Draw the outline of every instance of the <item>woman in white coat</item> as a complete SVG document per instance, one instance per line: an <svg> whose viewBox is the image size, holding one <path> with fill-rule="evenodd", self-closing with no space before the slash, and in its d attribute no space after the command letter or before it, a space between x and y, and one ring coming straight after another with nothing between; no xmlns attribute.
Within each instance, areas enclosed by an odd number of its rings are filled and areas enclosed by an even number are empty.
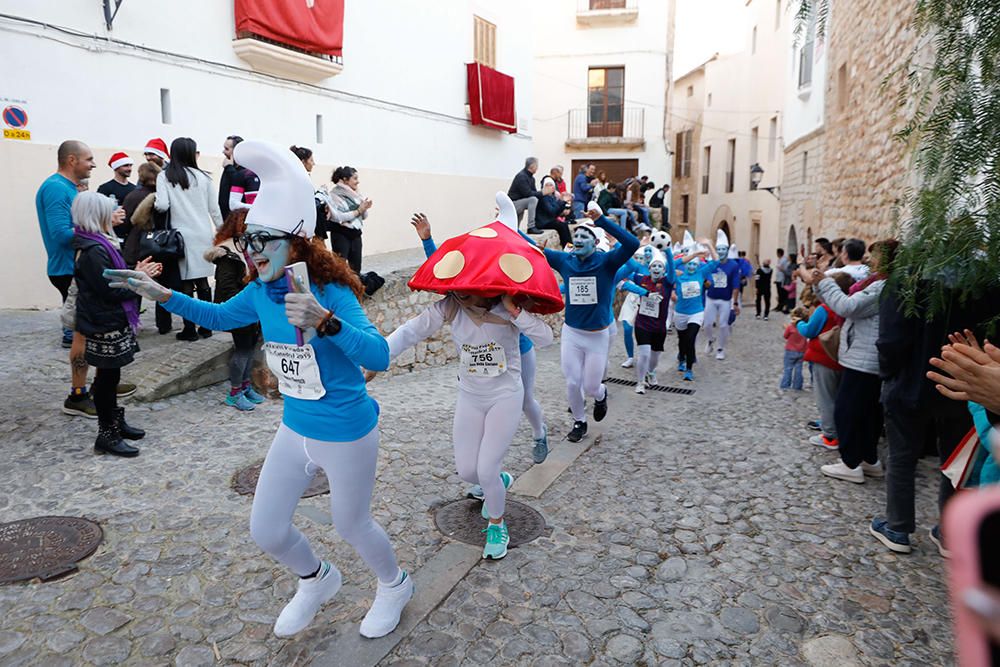
<svg viewBox="0 0 1000 667"><path fill-rule="evenodd" d="M181 137L174 140L171 145L171 160L167 166L157 177L155 208L159 211L170 211L170 227L179 231L184 239L184 256L179 263L181 283L180 292L190 296L197 294L198 300L212 301L208 277L214 274L214 265L204 258L204 252L212 246L216 230L221 227L223 220L211 178L197 166L197 146L193 139ZM184 329L176 335L179 340L191 341L212 336L212 331L203 327L196 330L193 322L184 319Z"/></svg>

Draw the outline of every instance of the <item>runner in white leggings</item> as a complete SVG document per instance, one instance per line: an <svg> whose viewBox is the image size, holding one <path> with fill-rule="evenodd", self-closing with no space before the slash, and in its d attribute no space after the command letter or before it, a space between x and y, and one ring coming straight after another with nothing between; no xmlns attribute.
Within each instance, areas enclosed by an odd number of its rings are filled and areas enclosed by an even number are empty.
<svg viewBox="0 0 1000 667"><path fill-rule="evenodd" d="M274 634L286 638L306 629L322 606L341 588L341 574L333 564L316 556L305 536L293 526L293 514L303 491L319 468L325 472L331 485L331 512L336 529L356 550L378 578L374 602L359 627L363 637L380 637L393 631L414 591L411 578L398 567L390 541L369 512L376 467L378 443L378 405L368 396L360 367L382 370L389 366L389 345L367 318L358 300L364 288L343 260L335 259L313 234L315 221L314 189L300 163L286 148L246 140L236 147L234 158L261 177L261 188L247 219L246 233L235 239L238 251L250 255L250 282L235 296L220 305L196 300L159 285L143 273L124 270L106 272L113 287L129 288L192 322L216 330L230 330L260 322L269 364L284 395L282 422L263 464L251 511L251 533L257 544L298 577L298 590L275 621ZM304 262L310 279L291 286L285 271L289 263Z"/></svg>

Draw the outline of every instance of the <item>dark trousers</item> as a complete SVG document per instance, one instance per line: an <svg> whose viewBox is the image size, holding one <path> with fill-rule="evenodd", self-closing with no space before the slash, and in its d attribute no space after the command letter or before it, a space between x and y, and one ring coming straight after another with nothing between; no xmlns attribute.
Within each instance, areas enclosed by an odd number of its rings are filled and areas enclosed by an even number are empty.
<svg viewBox="0 0 1000 667"><path fill-rule="evenodd" d="M117 389L121 376L121 368L97 368L91 388L91 392L100 426L109 426L115 422L115 411L117 407Z"/></svg>
<svg viewBox="0 0 1000 667"><path fill-rule="evenodd" d="M776 282L775 284L777 292L776 311L781 312L787 312L788 294L783 285Z"/></svg>
<svg viewBox="0 0 1000 667"><path fill-rule="evenodd" d="M566 222L559 220L555 220L543 222L536 219L536 229L551 229L556 231L560 240L560 250L573 241L569 226Z"/></svg>
<svg viewBox="0 0 1000 667"><path fill-rule="evenodd" d="M882 409L880 401L881 381L879 376L845 368L843 373L834 408L835 421L840 444L839 449L841 458L844 464L853 469L863 461L874 465L878 460L877 445L882 429Z"/></svg>
<svg viewBox="0 0 1000 667"><path fill-rule="evenodd" d="M351 269L356 273L360 274L362 263L362 237L359 235L355 237L340 233L336 229L331 229L330 235L330 239L332 250L347 261Z"/></svg>
<svg viewBox="0 0 1000 667"><path fill-rule="evenodd" d="M73 279L73 275L64 275L54 276L50 275L48 277L52 285L60 292L63 304L68 299L68 291Z"/></svg>
<svg viewBox="0 0 1000 667"><path fill-rule="evenodd" d="M888 453L886 483L886 506L889 528L900 532L915 533L915 486L916 466L924 445L924 434L933 428L936 433L936 447L939 460L943 464L973 426L972 418L964 402L948 401L935 401L935 406L925 406L919 409L908 409L895 406L887 407L885 415L888 440ZM933 475L938 478L938 490L939 510L954 492L951 482L939 472Z"/></svg>
<svg viewBox="0 0 1000 667"><path fill-rule="evenodd" d="M678 330L679 361L685 362L688 371L692 369L697 360L696 355L696 342L698 334L700 330L700 325L689 323L686 329L682 330Z"/></svg>
<svg viewBox="0 0 1000 667"><path fill-rule="evenodd" d="M177 260L162 260L163 269L160 275L155 280L163 286L173 290L181 290L181 284L179 266ZM164 333L169 332L172 328L172 314L164 308L158 303L156 303L155 310L155 320L156 326L159 332Z"/></svg>
<svg viewBox="0 0 1000 667"><path fill-rule="evenodd" d="M756 295L756 315L761 316L761 303L764 302L764 310L763 314L766 318L769 314L771 305L771 300L770 287L766 289L758 289Z"/></svg>
<svg viewBox="0 0 1000 667"><path fill-rule="evenodd" d="M180 291L188 296L193 296L197 295L198 299L204 301L212 301L211 289L207 278L199 278L181 281ZM195 323L184 319L184 331L189 333L195 331Z"/></svg>

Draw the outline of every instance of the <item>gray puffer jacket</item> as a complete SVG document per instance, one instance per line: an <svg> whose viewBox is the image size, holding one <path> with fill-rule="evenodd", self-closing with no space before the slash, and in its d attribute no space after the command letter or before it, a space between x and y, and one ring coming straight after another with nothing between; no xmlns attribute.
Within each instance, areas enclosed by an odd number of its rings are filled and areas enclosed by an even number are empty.
<svg viewBox="0 0 1000 667"><path fill-rule="evenodd" d="M825 278L814 289L826 305L839 315L845 318L841 330L838 360L843 367L870 374L879 374L879 362L877 344L879 333L879 318L880 296L885 284L884 280L876 281L854 294L846 295L833 279Z"/></svg>

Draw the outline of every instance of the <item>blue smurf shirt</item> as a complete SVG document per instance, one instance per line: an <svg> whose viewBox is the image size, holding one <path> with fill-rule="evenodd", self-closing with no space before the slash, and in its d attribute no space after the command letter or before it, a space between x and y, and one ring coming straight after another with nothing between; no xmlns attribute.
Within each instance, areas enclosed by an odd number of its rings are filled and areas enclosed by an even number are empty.
<svg viewBox="0 0 1000 667"><path fill-rule="evenodd" d="M677 301L675 305L675 312L687 315L692 315L704 311L703 295L705 290L704 284L719 265L718 260L712 260L703 265L694 273L689 273L682 268L675 284L675 289L677 296Z"/></svg>
<svg viewBox="0 0 1000 667"><path fill-rule="evenodd" d="M522 356L529 351L533 349L534 346L531 340L525 334L520 334L519 339L519 351ZM430 258L437 249L437 247L432 237L428 237L430 238L422 240L423 249L427 258Z"/></svg>
<svg viewBox="0 0 1000 667"><path fill-rule="evenodd" d="M725 262L718 262L718 268L711 274L712 286L707 291L707 297L711 299L724 300L732 300L733 290L739 288L742 275L741 267L736 260L729 260Z"/></svg>

